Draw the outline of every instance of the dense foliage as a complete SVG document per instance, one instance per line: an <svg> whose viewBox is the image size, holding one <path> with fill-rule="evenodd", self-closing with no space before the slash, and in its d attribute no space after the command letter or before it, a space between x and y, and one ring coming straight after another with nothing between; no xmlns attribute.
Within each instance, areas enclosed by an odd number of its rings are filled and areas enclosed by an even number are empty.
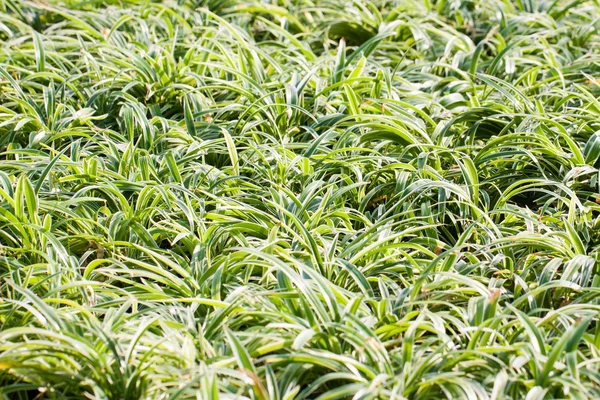
<svg viewBox="0 0 600 400"><path fill-rule="evenodd" d="M600 4L595 0L210 0L150 1L0 0L0 399L409 399L454 398L485 399L600 398L600 33Z"/></svg>

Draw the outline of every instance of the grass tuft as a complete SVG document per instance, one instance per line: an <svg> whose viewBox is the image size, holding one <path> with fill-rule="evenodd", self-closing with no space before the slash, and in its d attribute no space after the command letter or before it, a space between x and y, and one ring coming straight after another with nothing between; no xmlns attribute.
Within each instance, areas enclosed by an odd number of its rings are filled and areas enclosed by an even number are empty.
<svg viewBox="0 0 600 400"><path fill-rule="evenodd" d="M600 33L600 8L597 1L487 0L266 0L148 1L0 0L0 399L180 399L503 399L600 398Z"/></svg>

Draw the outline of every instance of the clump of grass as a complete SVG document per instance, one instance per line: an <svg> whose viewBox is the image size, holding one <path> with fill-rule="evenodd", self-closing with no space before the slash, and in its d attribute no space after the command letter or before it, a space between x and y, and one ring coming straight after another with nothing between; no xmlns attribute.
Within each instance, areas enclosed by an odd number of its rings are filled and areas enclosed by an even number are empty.
<svg viewBox="0 0 600 400"><path fill-rule="evenodd" d="M0 0L0 399L419 399L442 398L497 399L600 398L599 250L600 208L599 6L595 1L370 1L113 1L101 2Z"/></svg>

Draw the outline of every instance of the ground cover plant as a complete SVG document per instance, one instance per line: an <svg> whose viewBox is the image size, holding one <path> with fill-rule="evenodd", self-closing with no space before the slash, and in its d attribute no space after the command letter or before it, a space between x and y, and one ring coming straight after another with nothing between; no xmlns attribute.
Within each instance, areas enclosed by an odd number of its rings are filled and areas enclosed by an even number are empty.
<svg viewBox="0 0 600 400"><path fill-rule="evenodd" d="M600 398L600 252L600 4L595 0L210 0L150 1L0 0L0 399L427 399L438 398L499 399Z"/></svg>

